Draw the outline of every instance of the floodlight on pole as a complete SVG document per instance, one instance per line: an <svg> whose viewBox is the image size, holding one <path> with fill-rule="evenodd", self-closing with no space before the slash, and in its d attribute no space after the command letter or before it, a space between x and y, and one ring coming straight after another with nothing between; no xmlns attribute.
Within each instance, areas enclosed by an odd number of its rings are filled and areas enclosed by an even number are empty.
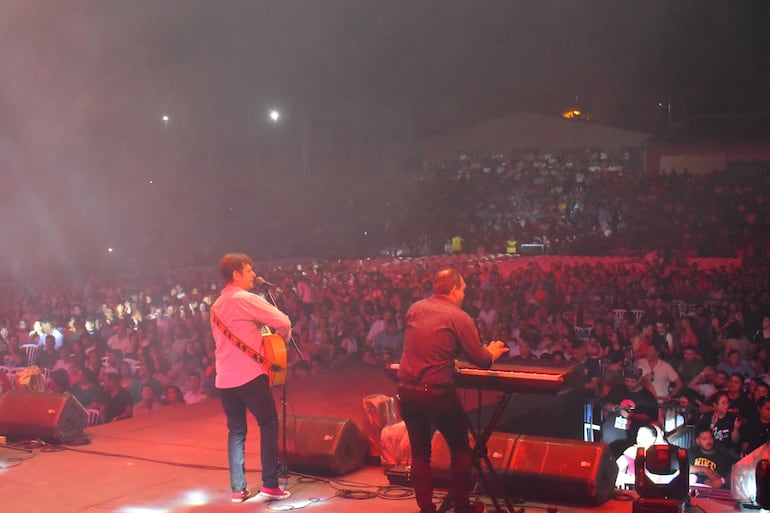
<svg viewBox="0 0 770 513"><path fill-rule="evenodd" d="M277 109L273 109L269 111L269 116L272 122L276 123L279 121L280 117L280 113Z"/></svg>

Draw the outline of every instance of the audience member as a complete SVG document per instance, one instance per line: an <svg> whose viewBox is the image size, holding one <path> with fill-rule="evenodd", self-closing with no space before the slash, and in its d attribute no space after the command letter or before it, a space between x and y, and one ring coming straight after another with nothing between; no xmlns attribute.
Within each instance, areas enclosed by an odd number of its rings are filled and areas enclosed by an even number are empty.
<svg viewBox="0 0 770 513"><path fill-rule="evenodd" d="M704 414L698 422L699 425L708 425L711 429L716 443L722 446L730 453L737 457L740 446L740 430L742 423L741 418L734 413L729 411L729 401L727 391L717 392L711 399L714 408L713 412Z"/></svg>
<svg viewBox="0 0 770 513"><path fill-rule="evenodd" d="M141 400L133 406L133 417L140 417L153 414L160 410L162 406L158 396L157 397L153 386L149 384L142 384Z"/></svg>
<svg viewBox="0 0 770 513"><path fill-rule="evenodd" d="M389 315L384 321L384 328L374 336L372 346L375 357L380 361L385 361L386 352L390 352L387 356L387 361L399 361L403 348L403 343L404 335L403 331L399 329L395 318Z"/></svg>
<svg viewBox="0 0 770 513"><path fill-rule="evenodd" d="M105 396L104 391L98 382L97 375L87 367L83 366L78 366L71 377L75 379L71 387L71 394L87 409L94 409L100 411L100 418L104 418Z"/></svg>
<svg viewBox="0 0 770 513"><path fill-rule="evenodd" d="M613 453L616 458L636 439L636 434L640 426L655 421L658 417L657 401L654 395L641 384L641 370L628 364L623 370L624 383L611 389L603 399L603 410L607 413L601 429L602 441L610 445Z"/></svg>
<svg viewBox="0 0 770 513"><path fill-rule="evenodd" d="M188 378L189 380L189 390L183 395L183 399L186 404L194 404L208 399L208 395L203 391L200 374L195 373L191 373Z"/></svg>
<svg viewBox="0 0 770 513"><path fill-rule="evenodd" d="M170 406L178 406L187 404L186 400L181 391L179 387L175 385L169 385L166 390L165 399L166 404Z"/></svg>
<svg viewBox="0 0 770 513"><path fill-rule="evenodd" d="M740 428L741 452L742 457L749 454L764 444L770 441L770 397L765 396L760 398L756 401L757 413L756 417L750 419Z"/></svg>
<svg viewBox="0 0 770 513"><path fill-rule="evenodd" d="M677 373L669 363L660 358L660 347L655 343L651 343L645 347L646 356L638 361L637 365L642 372L642 380L645 386L648 386L654 393L658 401L663 402L667 402L673 397L678 395L682 387L682 383Z"/></svg>
<svg viewBox="0 0 770 513"><path fill-rule="evenodd" d="M715 443L713 433L709 426L702 425L695 429L695 445L688 449L688 454L690 465L691 483L716 488L730 488L730 475L732 467L736 460L723 446Z"/></svg>
<svg viewBox="0 0 770 513"><path fill-rule="evenodd" d="M717 370L722 371L730 375L737 373L741 374L746 379L752 378L755 374L753 369L750 364L746 361L741 360L741 355L740 351L736 349L733 349L727 352L726 359L717 365Z"/></svg>
<svg viewBox="0 0 770 513"><path fill-rule="evenodd" d="M646 424L639 427L635 439L635 443L627 448L616 460L618 471L615 486L621 489L635 485L635 461L638 448L643 448L645 451L653 445L663 445L667 443L664 438L662 430L657 425L651 424Z"/></svg>
<svg viewBox="0 0 770 513"><path fill-rule="evenodd" d="M107 423L114 421L131 418L133 415L133 409L134 401L129 391L125 388L121 386L119 374L109 372L105 376L103 382L103 386L105 393L104 422Z"/></svg>

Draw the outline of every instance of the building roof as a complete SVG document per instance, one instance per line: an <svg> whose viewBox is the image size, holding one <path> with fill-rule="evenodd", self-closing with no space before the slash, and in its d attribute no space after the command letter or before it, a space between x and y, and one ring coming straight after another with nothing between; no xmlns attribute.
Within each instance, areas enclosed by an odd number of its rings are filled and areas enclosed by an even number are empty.
<svg viewBox="0 0 770 513"><path fill-rule="evenodd" d="M732 115L730 116L702 116L677 123L667 130L655 135L648 140L648 144L688 144L711 143L770 144L770 115Z"/></svg>
<svg viewBox="0 0 770 513"><path fill-rule="evenodd" d="M453 129L444 133L420 139L419 146L423 155L443 157L458 151L468 151L493 153L500 152L506 153L515 149L535 149L600 148L609 149L641 147L649 137L648 133L617 128L582 119L565 119L559 116L528 112L520 112L513 115L491 119L469 126Z"/></svg>

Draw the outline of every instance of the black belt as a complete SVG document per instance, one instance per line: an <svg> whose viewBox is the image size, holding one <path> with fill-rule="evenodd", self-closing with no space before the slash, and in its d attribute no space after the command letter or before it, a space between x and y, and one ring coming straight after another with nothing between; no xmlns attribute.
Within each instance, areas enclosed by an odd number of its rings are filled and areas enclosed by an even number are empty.
<svg viewBox="0 0 770 513"><path fill-rule="evenodd" d="M398 386L405 389L419 391L432 392L441 392L450 390L455 387L455 383L441 383L437 384L427 383L414 383L398 382Z"/></svg>

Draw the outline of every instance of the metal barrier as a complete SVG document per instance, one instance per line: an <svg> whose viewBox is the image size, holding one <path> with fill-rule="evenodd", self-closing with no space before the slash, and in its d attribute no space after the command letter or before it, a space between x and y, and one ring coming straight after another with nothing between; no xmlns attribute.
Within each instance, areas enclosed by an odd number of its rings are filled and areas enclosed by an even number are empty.
<svg viewBox="0 0 770 513"><path fill-rule="evenodd" d="M600 408L598 402L592 400L584 403L583 436L583 441L590 442L599 441L601 437L600 436L601 424L594 424L594 412L595 408ZM598 417L601 421L601 412Z"/></svg>
<svg viewBox="0 0 770 513"><path fill-rule="evenodd" d="M668 443L686 449L691 448L695 443L694 436L695 426L692 424L684 424L665 437Z"/></svg>

